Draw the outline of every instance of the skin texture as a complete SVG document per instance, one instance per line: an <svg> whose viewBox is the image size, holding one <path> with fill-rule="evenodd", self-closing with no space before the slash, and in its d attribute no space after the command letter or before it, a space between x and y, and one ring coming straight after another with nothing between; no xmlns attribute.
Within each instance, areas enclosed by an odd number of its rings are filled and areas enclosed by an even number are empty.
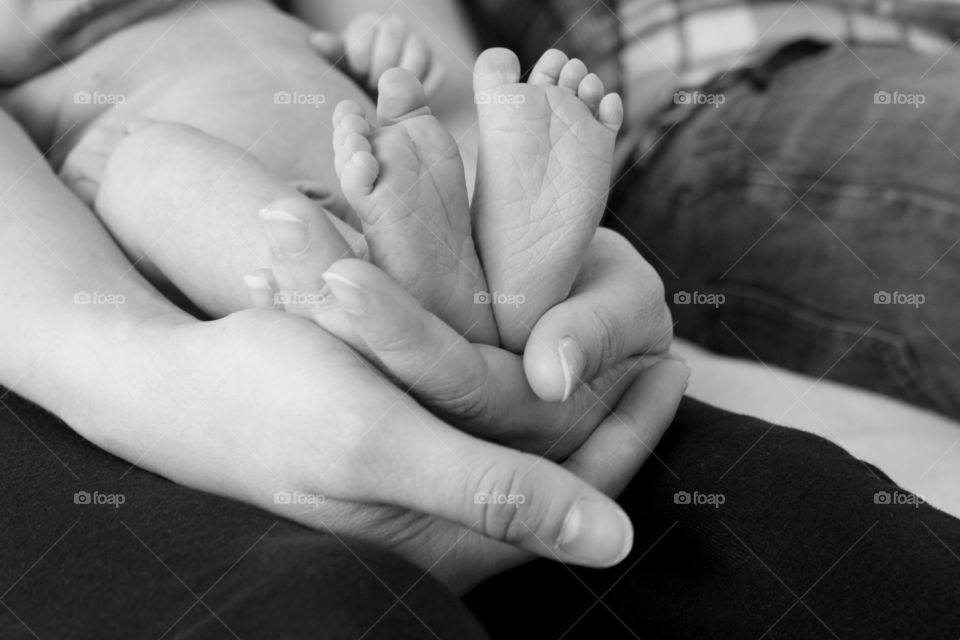
<svg viewBox="0 0 960 640"><path fill-rule="evenodd" d="M475 304L476 296L487 289L482 267L473 244L463 164L455 141L431 113L423 86L410 72L397 68L384 73L379 82L378 125L372 127L363 116L362 106L352 101L341 102L334 114L336 166L342 190L362 222L363 234L370 248L371 259L444 320L475 343L498 344L498 337L490 306Z"/></svg>
<svg viewBox="0 0 960 640"><path fill-rule="evenodd" d="M536 320L557 301L566 297L576 276L578 259L587 247L605 209L606 195L610 180L614 142L622 120L622 105L617 94L605 95L601 81L578 60L570 60L558 50L547 51L531 72L528 83L520 83L520 63L511 51L491 48L480 55L475 66L474 85L480 132L478 182L472 206L475 234L493 297L493 308L505 347L520 353Z"/></svg>
<svg viewBox="0 0 960 640"><path fill-rule="evenodd" d="M0 382L54 411L81 434L108 451L190 487L233 497L316 527L360 535L416 561L459 591L534 554L593 565L614 563L629 544L630 530L617 506L589 483L614 492L631 477L648 452L610 442L611 429L596 430L596 444L567 459L567 471L542 459L471 438L427 413L339 340L296 315L271 311L241 312L213 322L198 322L179 312L140 279L89 211L63 188L16 126L0 117L0 191L2 199L0 264L11 277L3 282L2 296L16 304L19 312L0 317ZM676 405L658 403L665 381L686 373L674 368L657 385L639 385L611 426L630 430L667 422ZM283 490L325 495L324 510L303 514L272 502L272 493ZM74 303L77 290L123 293L126 302L114 306ZM473 496L498 493L527 496L523 506L480 504ZM571 509L578 505L583 511L576 537L563 532Z"/></svg>
<svg viewBox="0 0 960 640"><path fill-rule="evenodd" d="M18 142L10 146L6 227L19 232L3 234L4 268L21 279L5 284L2 293L22 306L3 328L6 367L0 380L57 412L75 429L107 450L189 486L234 497L316 526L363 535L432 569L458 590L533 553L599 567L617 561L629 548L630 528L619 508L596 487L614 493L647 457L650 437L629 448L620 441L634 432L653 433L668 424L686 372L673 362L648 369L627 392L623 413L605 420L565 461L566 470L548 461L473 438L426 412L338 339L300 317L268 311L232 313L215 322L199 323L178 312L139 278L90 212L64 191L19 134L10 133ZM272 171L275 184L333 169L328 153L331 132L323 133L314 114L273 101L262 109L235 109L249 84L217 84L227 61L245 60L236 75L264 90L284 90L291 78L313 83L325 71L304 40L272 38L291 23L260 3L220 3L214 16L204 5L148 20L75 58L68 80L62 68L23 86L10 98L15 112L23 115L36 96L58 85L62 94L93 89L128 99L117 115L133 113L151 120L168 120L188 107L192 120L174 126L183 134L207 136L252 159L244 179ZM29 119L31 131L52 135L43 125L57 120L54 137L106 112L71 103ZM329 497L321 514L295 514L271 502L272 491L292 489ZM249 230L260 224L253 206L235 218L187 216L184 223L206 231L214 239L226 229ZM72 304L75 284L65 272L93 291L123 291L129 303L112 310ZM138 85L138 80L164 78L164 64L182 72L199 58L210 66L170 86ZM477 502L476 494L526 495L521 508ZM322 87L330 96L357 91L333 70ZM180 188L186 199L176 213L211 211L211 207ZM129 69L130 52L142 53L141 41L163 41ZM284 61L284 77L265 73L263 59ZM258 236L259 256L267 255L278 234ZM260 51L261 59L252 61L236 41ZM267 201L278 194L265 189L254 200ZM151 124L125 138L147 137ZM199 269L182 277L203 280ZM179 45L203 43L202 51Z"/></svg>

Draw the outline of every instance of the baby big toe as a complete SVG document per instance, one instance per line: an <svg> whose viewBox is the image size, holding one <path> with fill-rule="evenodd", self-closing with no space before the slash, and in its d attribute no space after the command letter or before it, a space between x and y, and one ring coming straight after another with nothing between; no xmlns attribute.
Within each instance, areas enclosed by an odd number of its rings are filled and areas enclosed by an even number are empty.
<svg viewBox="0 0 960 640"><path fill-rule="evenodd" d="M411 72L401 68L391 68L381 76L378 89L377 115L381 126L387 126L414 117L431 113L427 103L426 93L421 83Z"/></svg>
<svg viewBox="0 0 960 640"><path fill-rule="evenodd" d="M513 52L507 49L499 48L493 48L482 52L476 62L474 69L474 87L475 93L487 91L506 84L513 84L519 82L521 72L519 60Z"/></svg>

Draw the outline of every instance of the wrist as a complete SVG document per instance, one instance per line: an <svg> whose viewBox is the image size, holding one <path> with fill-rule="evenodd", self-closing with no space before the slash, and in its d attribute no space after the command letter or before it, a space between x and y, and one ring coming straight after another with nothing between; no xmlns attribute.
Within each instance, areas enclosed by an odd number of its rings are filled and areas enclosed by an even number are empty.
<svg viewBox="0 0 960 640"><path fill-rule="evenodd" d="M81 292L75 300L72 312L67 315L55 354L45 360L41 378L33 386L38 403L56 414L84 436L96 440L96 432L117 423L118 410L152 386L156 385L164 355L170 351L169 342L176 327L196 321L153 291L142 290L108 294Z"/></svg>

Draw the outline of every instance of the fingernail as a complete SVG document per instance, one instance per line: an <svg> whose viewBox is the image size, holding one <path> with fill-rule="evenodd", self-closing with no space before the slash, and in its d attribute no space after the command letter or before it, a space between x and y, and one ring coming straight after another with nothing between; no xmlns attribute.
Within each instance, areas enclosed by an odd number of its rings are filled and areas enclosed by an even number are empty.
<svg viewBox="0 0 960 640"><path fill-rule="evenodd" d="M270 283L267 279L260 276L252 275L244 275L243 279L247 287L252 290L272 292L272 287Z"/></svg>
<svg viewBox="0 0 960 640"><path fill-rule="evenodd" d="M265 225L273 252L281 257L297 257L305 254L310 245L310 238L308 225L298 217L288 212L277 209L262 209L259 213L261 219Z"/></svg>
<svg viewBox="0 0 960 640"><path fill-rule="evenodd" d="M274 308L276 303L275 296L271 283L265 278L255 275L244 275L243 280L249 291L253 307L261 309L268 308Z"/></svg>
<svg viewBox="0 0 960 640"><path fill-rule="evenodd" d="M689 387L691 374L691 370L685 359L681 357L668 357L658 366L669 366L674 367L678 375L683 377L684 381L684 394ZM670 356L675 355L671 353Z"/></svg>
<svg viewBox="0 0 960 640"><path fill-rule="evenodd" d="M585 365L585 359L582 348L578 340L572 336L566 336L559 341L558 352L564 379L564 392L562 401L566 401L577 387Z"/></svg>
<svg viewBox="0 0 960 640"><path fill-rule="evenodd" d="M326 284L342 308L349 313L360 315L366 313L368 306L368 298L366 293L355 283L337 274L333 273L325 272L322 276Z"/></svg>
<svg viewBox="0 0 960 640"><path fill-rule="evenodd" d="M572 559L587 565L605 567L613 566L623 560L630 552L633 542L632 526L626 514L620 509L593 499L581 498L567 514L556 546Z"/></svg>

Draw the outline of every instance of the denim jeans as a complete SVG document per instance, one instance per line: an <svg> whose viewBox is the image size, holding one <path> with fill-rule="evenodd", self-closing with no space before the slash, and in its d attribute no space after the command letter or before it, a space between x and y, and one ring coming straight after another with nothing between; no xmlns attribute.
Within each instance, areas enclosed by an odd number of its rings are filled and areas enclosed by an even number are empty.
<svg viewBox="0 0 960 640"><path fill-rule="evenodd" d="M960 54L952 53L939 60L900 50L796 43L758 67L726 75L702 90L722 97L703 105L664 114L659 143L619 178L613 193L607 223L631 238L664 278L678 334L721 353L772 363L813 376L860 386L960 419L960 111Z"/></svg>

